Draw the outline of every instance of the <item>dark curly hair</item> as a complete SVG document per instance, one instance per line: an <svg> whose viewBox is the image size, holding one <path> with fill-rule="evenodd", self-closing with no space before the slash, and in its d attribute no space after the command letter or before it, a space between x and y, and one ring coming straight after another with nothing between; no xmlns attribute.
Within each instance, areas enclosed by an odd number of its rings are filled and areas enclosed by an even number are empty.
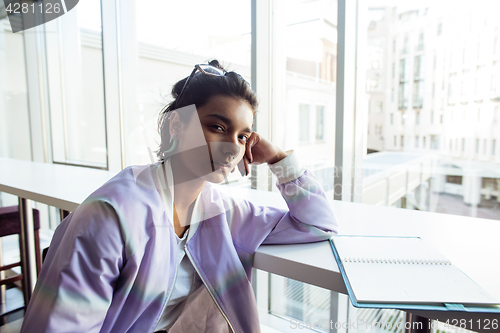
<svg viewBox="0 0 500 333"><path fill-rule="evenodd" d="M258 103L256 95L251 89L248 83L240 75L233 71L229 71L223 76L212 76L197 72L190 79L180 99L178 99L180 93L189 77L183 79L174 84L171 93L174 100L164 107L160 112L158 122L158 128L161 138L161 143L156 155L161 159L161 153L170 147L169 117L169 112L193 104L198 108L206 104L212 96L223 95L246 101L251 106L254 116L257 111ZM211 60L208 65L224 69L217 60ZM187 119L183 119L182 111L179 115L182 121L187 121Z"/></svg>

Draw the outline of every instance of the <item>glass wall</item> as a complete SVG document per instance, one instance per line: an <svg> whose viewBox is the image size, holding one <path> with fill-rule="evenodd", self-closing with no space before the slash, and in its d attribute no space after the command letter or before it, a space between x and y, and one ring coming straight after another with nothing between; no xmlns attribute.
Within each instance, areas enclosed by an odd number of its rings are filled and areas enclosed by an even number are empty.
<svg viewBox="0 0 500 333"><path fill-rule="evenodd" d="M125 165L151 163L148 146L153 152L157 150L160 140L157 130L157 121L159 112L171 99L171 87L179 80L189 75L193 69L194 65L216 59L228 70L233 70L241 74L247 81L251 83L251 17L249 0L229 1L218 1L209 5L205 1L192 0L179 2L173 1L146 0L128 4L122 10L129 19L127 30L128 37L127 46L127 54L122 54L123 61L127 63L127 73L123 73L123 85L127 94L124 106L124 138L126 146L125 155ZM232 180L237 180L239 176L235 173L230 175Z"/></svg>
<svg viewBox="0 0 500 333"><path fill-rule="evenodd" d="M367 55L358 70L362 70L367 83L361 98L368 102L367 107L357 104L357 110L366 116L366 138L365 156L356 167L362 170L362 189L359 197L361 203L500 220L500 162L497 144L500 134L494 114L500 103L498 91L499 84L495 73L500 59L497 52L499 21L495 14L500 10L498 2L486 1L480 3L441 1L423 4L407 1L383 4L379 1L364 1L359 8L359 37L358 52L366 51ZM357 309L358 319L371 311ZM387 311L378 310L376 316L387 317ZM450 328L438 327L442 332L451 332ZM457 328L454 332L466 332Z"/></svg>
<svg viewBox="0 0 500 333"><path fill-rule="evenodd" d="M285 150L294 149L301 159L314 173L329 196L333 198L333 177L335 146L335 122L337 47L337 0L306 1L296 0L294 1L275 2L273 13L273 62L274 74L272 88L271 131L272 141Z"/></svg>
<svg viewBox="0 0 500 333"><path fill-rule="evenodd" d="M2 4L0 11L0 125L0 157L6 157L27 160L31 160L31 140L27 81L25 61L24 39L23 33L13 33Z"/></svg>
<svg viewBox="0 0 500 333"><path fill-rule="evenodd" d="M100 1L96 0L81 1L76 7L56 20L50 21L43 25L47 67L46 72L50 110L53 162L64 163L107 168L106 125L105 120L103 54Z"/></svg>
<svg viewBox="0 0 500 333"><path fill-rule="evenodd" d="M0 7L0 157L27 160L32 160L32 151L30 125L30 114L29 110L27 76L25 62L25 56L24 37L23 33L13 33L4 9L3 4ZM17 204L17 197L0 192L0 206L8 206Z"/></svg>
<svg viewBox="0 0 500 333"><path fill-rule="evenodd" d="M500 161L497 143L500 133L494 117L500 103L498 91L500 85L497 74L500 61L498 54L499 24L490 6L498 6L497 2L486 1L478 5L467 2L450 12L447 1L424 5L416 5L408 1L381 7L379 2L367 1L362 14L366 19L360 23L361 44L357 48L367 50L366 72L367 88L363 93L368 103L366 155L361 167L369 171L363 179L363 190L361 202L443 213L480 217L500 220ZM402 170L405 176L401 180L394 176Z"/></svg>
<svg viewBox="0 0 500 333"><path fill-rule="evenodd" d="M270 111L272 141L285 150L294 149L307 168L312 171L327 193L328 197L333 198L335 142L335 130L337 59L337 0L308 1L294 0L273 3L273 52L272 107ZM269 313L286 318L306 322L319 322L330 317L330 291L272 274L269 286L270 304ZM278 189L271 187L274 192Z"/></svg>

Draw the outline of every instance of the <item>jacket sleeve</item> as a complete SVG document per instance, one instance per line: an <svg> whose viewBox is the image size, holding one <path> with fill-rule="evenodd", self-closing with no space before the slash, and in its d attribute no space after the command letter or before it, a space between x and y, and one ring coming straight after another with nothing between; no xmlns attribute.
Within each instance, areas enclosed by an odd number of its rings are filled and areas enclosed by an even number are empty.
<svg viewBox="0 0 500 333"><path fill-rule="evenodd" d="M124 246L117 216L110 204L100 200L88 200L83 203L59 225L56 230L26 312L21 332L99 332L112 299L115 284L119 276L123 261L123 252Z"/></svg>
<svg viewBox="0 0 500 333"><path fill-rule="evenodd" d="M241 249L252 254L261 244L285 244L314 242L328 239L338 232L338 223L323 189L312 173L304 168L293 151L288 151L288 156L274 164L270 165L270 169L278 178L277 186L288 206L288 210L269 206L258 206L247 200L241 200L235 204L231 210L230 226L234 244Z"/></svg>

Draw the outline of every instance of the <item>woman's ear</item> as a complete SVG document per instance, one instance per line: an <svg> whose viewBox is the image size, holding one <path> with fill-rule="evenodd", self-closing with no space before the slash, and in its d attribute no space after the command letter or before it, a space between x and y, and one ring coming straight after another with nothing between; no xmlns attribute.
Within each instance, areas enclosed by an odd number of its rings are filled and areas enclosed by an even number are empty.
<svg viewBox="0 0 500 333"><path fill-rule="evenodd" d="M175 133L179 135L181 130L182 125L179 115L177 111L171 111L170 117L169 128L169 132L171 135Z"/></svg>

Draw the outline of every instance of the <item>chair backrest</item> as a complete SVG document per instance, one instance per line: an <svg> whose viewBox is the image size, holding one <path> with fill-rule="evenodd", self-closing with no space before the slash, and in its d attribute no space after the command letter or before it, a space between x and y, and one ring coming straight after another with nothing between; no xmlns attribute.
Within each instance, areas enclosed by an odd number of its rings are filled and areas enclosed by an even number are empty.
<svg viewBox="0 0 500 333"><path fill-rule="evenodd" d="M13 235L21 235L21 217L18 206L9 206L7 207L0 207L0 237L3 237ZM33 219L35 235L35 249L37 272L39 272L41 267L41 256L39 246L40 212L33 208ZM27 292L25 289L27 285L27 277L22 273L4 279L0 279L0 286L10 284L22 280L25 300L26 305L28 301ZM23 256L23 251L20 251L21 256L21 260L18 262L2 266L0 266L0 271L6 271L18 266L22 266L22 261L25 260ZM21 237L19 237L19 249L23 248L24 244ZM1 317L6 314L5 312L0 314Z"/></svg>
<svg viewBox="0 0 500 333"><path fill-rule="evenodd" d="M20 234L21 232L20 225L20 221L19 206L9 206L7 207L0 207L0 237L11 235ZM33 209L33 214L34 230L40 230L40 223L39 212L37 209Z"/></svg>

